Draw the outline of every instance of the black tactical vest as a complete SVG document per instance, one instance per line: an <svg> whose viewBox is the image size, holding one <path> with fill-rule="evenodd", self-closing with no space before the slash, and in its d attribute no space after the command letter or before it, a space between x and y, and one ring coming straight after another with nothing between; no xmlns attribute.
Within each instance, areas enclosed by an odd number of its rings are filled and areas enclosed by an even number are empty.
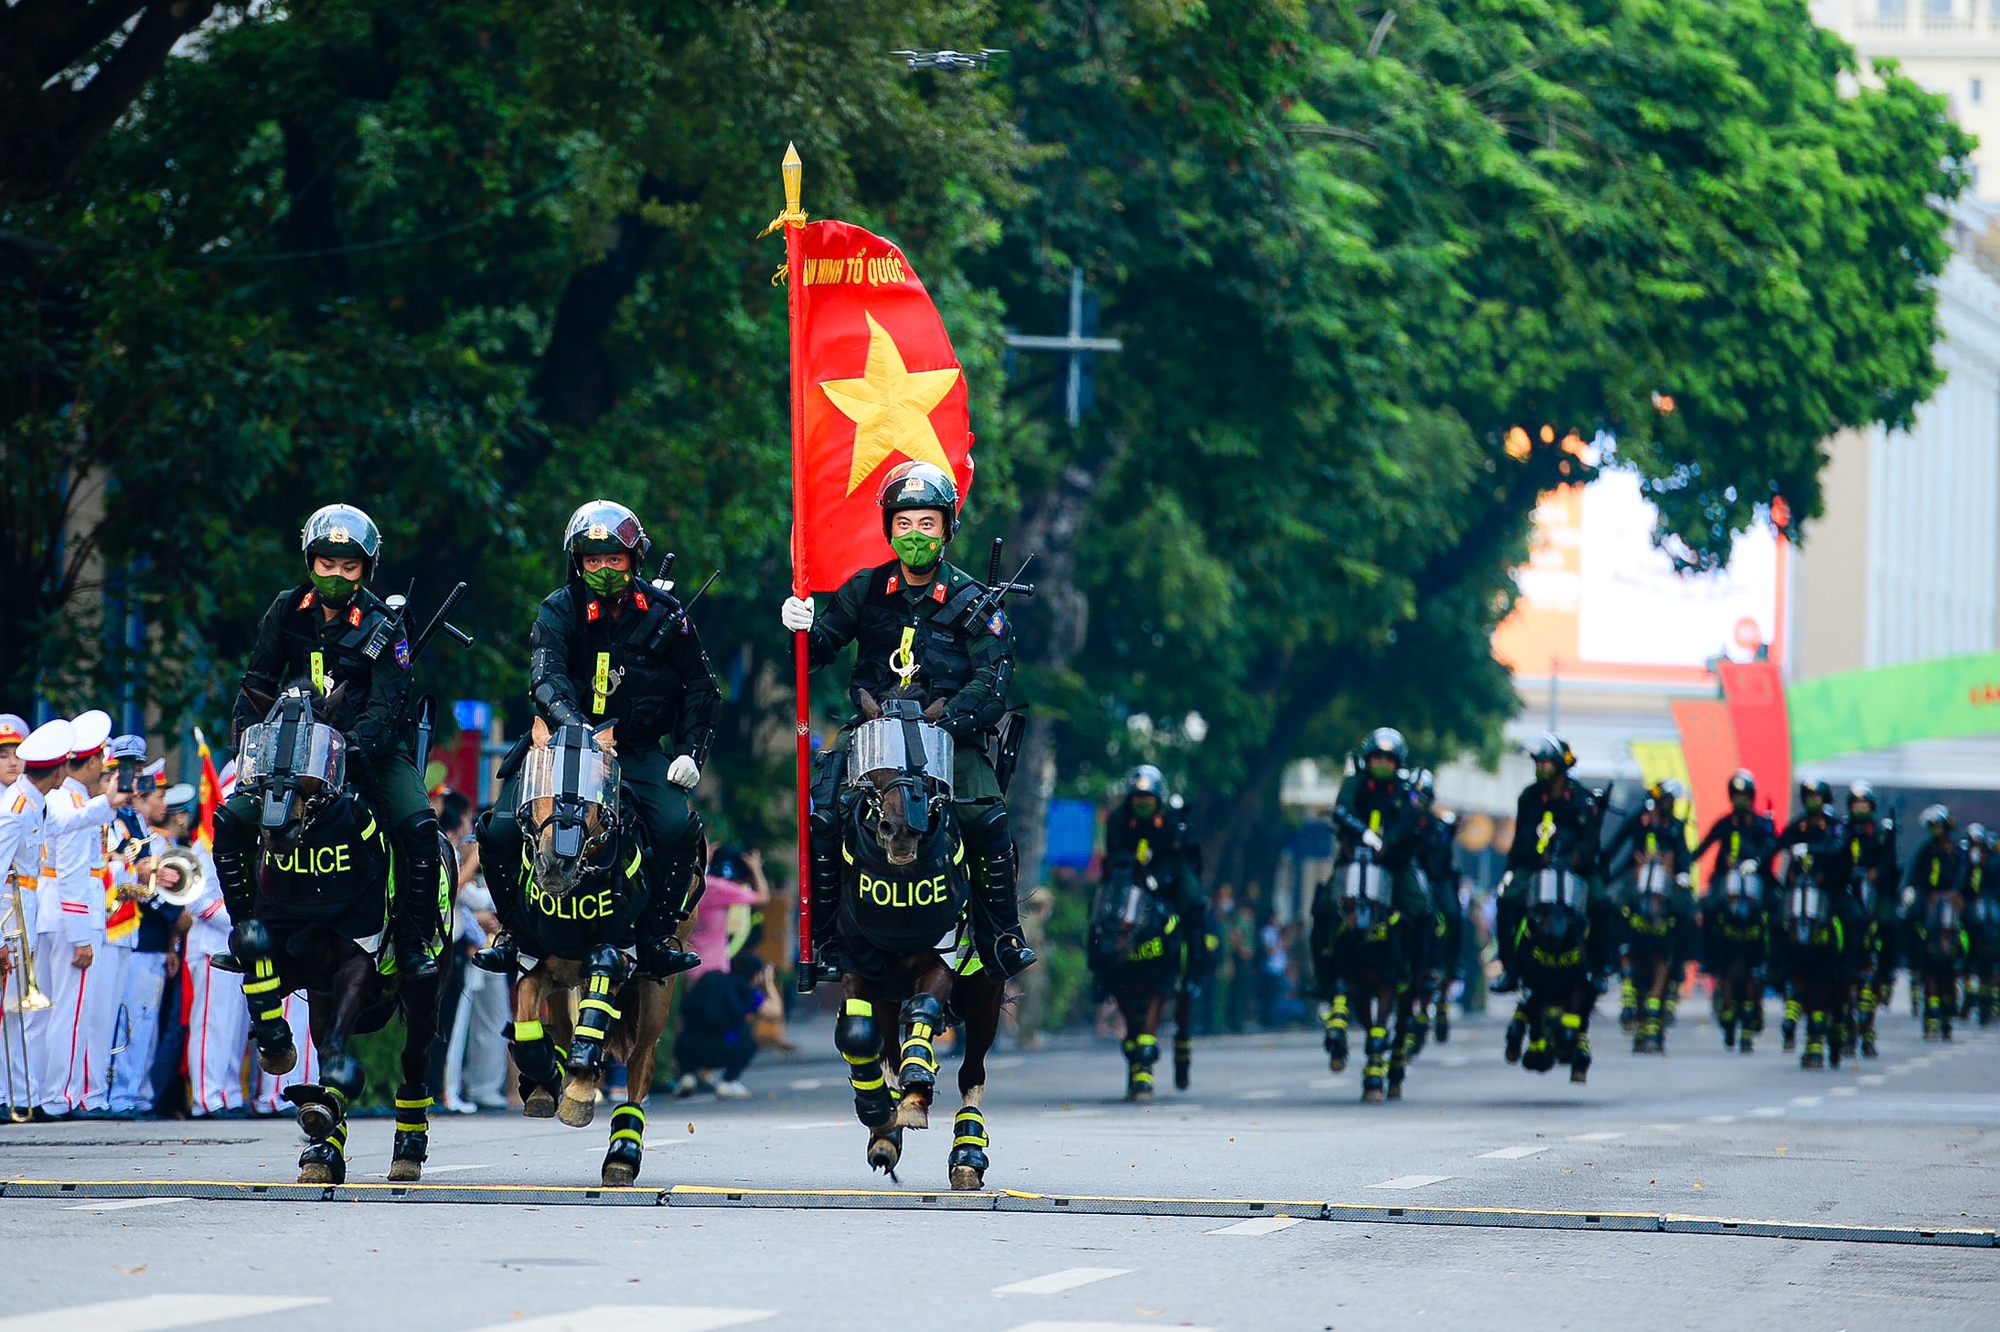
<svg viewBox="0 0 2000 1332"><path fill-rule="evenodd" d="M659 633L679 606L670 596L645 589L638 590L622 615L614 618L596 598L577 594L573 584L550 596L549 603L567 602L562 609L572 617L564 666L576 693L576 700L594 726L608 720L617 721L619 743L647 747L677 733L688 683L668 659L683 628L668 628L664 637Z"/></svg>
<svg viewBox="0 0 2000 1332"><path fill-rule="evenodd" d="M853 690L866 690L879 700L898 686L900 679L890 663L900 655L907 634L918 670L913 683L922 702L953 696L970 682L974 672L962 619L972 598L982 589L968 579L956 594L949 589L942 565L924 597L912 607L904 593L899 565L891 564L874 571L860 609L855 638L858 653L851 679Z"/></svg>
<svg viewBox="0 0 2000 1332"><path fill-rule="evenodd" d="M284 660L283 681L310 680L321 694L346 685L340 716L328 720L338 729L351 732L370 699L378 662L387 655L406 671L409 666L409 643L403 619L365 588L358 589L335 621L324 619L317 591L308 585L288 593L289 607L281 623L280 642Z"/></svg>

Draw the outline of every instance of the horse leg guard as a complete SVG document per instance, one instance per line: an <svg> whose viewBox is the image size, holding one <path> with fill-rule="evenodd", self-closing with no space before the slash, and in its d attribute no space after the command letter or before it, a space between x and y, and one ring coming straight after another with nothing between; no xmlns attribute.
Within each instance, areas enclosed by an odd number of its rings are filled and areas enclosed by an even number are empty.
<svg viewBox="0 0 2000 1332"><path fill-rule="evenodd" d="M1806 1045L1801 1057L1801 1067L1805 1069L1819 1069L1826 1065L1826 1020L1823 1011L1814 1010L1806 1014Z"/></svg>
<svg viewBox="0 0 2000 1332"><path fill-rule="evenodd" d="M344 1152L347 1135L347 1122L343 1118L326 1136L310 1141L299 1157L300 1174L298 1183L305 1184L339 1185L345 1183L346 1163Z"/></svg>
<svg viewBox="0 0 2000 1332"><path fill-rule="evenodd" d="M585 992L579 1003L572 1047L566 1061L566 1067L573 1074L586 1075L596 1072L601 1063L610 1028L621 1015L611 998L620 965L620 957L616 949L609 945L600 945L593 949L586 963Z"/></svg>
<svg viewBox="0 0 2000 1332"><path fill-rule="evenodd" d="M929 995L917 995L906 1001L900 1010L901 1038L898 1073L902 1091L897 1108L898 1127L928 1129L930 1104L936 1085L937 1061L934 1039L943 1026L942 1008L937 999Z"/></svg>
<svg viewBox="0 0 2000 1332"><path fill-rule="evenodd" d="M1645 1051L1651 1053L1664 1053L1664 1019L1662 1002L1658 996L1648 995L1645 1002L1645 1016L1641 1029Z"/></svg>
<svg viewBox="0 0 2000 1332"><path fill-rule="evenodd" d="M328 1084L297 1084L284 1090L281 1097L297 1108L297 1123L311 1144L330 1139L337 1131L344 1137L348 1098L340 1087Z"/></svg>
<svg viewBox="0 0 2000 1332"><path fill-rule="evenodd" d="M606 1187L625 1187L634 1183L640 1171L643 1154L646 1113L642 1105L635 1102L627 1102L614 1108L611 1121L612 1132L601 1172L601 1182Z"/></svg>
<svg viewBox="0 0 2000 1332"><path fill-rule="evenodd" d="M398 1087L395 1097L396 1120L391 1163L388 1178L391 1182L420 1181L422 1165L427 1158L428 1138L428 1112L435 1100L423 1085Z"/></svg>
<svg viewBox="0 0 2000 1332"><path fill-rule="evenodd" d="M553 1118L556 1111L555 1097L562 1078L557 1049L540 1021L519 1021L508 1024L503 1030L519 1073L519 1087L523 1100L523 1113L526 1118Z"/></svg>
<svg viewBox="0 0 2000 1332"><path fill-rule="evenodd" d="M1788 992L1785 1001L1784 1016L1781 1022L1782 1049L1787 1053L1795 1050L1797 1043L1797 1032L1802 1013L1802 1007L1798 999Z"/></svg>
<svg viewBox="0 0 2000 1332"><path fill-rule="evenodd" d="M1344 992L1337 992L1325 1015L1323 1045L1329 1057L1330 1070L1337 1073L1345 1070L1349 1056L1348 1034L1349 1018L1348 998Z"/></svg>
<svg viewBox="0 0 2000 1332"><path fill-rule="evenodd" d="M835 1030L835 1043L848 1067L850 1085L854 1092L856 1116L870 1130L879 1130L889 1123L894 1114L894 1103L888 1090L881 1065L880 1037L871 1002L851 997L845 1002Z"/></svg>
<svg viewBox="0 0 2000 1332"><path fill-rule="evenodd" d="M1620 1024L1623 1031L1629 1034L1635 1030L1638 1018L1636 987L1631 976L1629 972L1621 977Z"/></svg>
<svg viewBox="0 0 2000 1332"><path fill-rule="evenodd" d="M1528 1022L1524 1007L1518 1003L1516 1009L1506 1028L1504 1053L1505 1061L1509 1064L1519 1064L1523 1058L1523 1047L1527 1031Z"/></svg>
<svg viewBox="0 0 2000 1332"><path fill-rule="evenodd" d="M1388 1100L1401 1100L1409 1060L1400 1046L1391 1053L1388 1066L1386 1095Z"/></svg>
<svg viewBox="0 0 2000 1332"><path fill-rule="evenodd" d="M1189 1088L1191 1081L1191 1065L1193 1049L1192 1038L1182 1035L1177 1035L1174 1044L1174 1065L1175 1085L1178 1090L1184 1091Z"/></svg>
<svg viewBox="0 0 2000 1332"><path fill-rule="evenodd" d="M253 919L232 929L231 948L244 968L245 978L242 989L250 1014L252 1036L261 1070L276 1077L291 1072L298 1063L298 1053L290 1025L285 1018L283 1007L285 995L274 955L275 950L266 925Z"/></svg>
<svg viewBox="0 0 2000 1332"><path fill-rule="evenodd" d="M989 1140L983 1115L979 1107L968 1104L961 1107L954 1120L954 1137L949 1159L950 1186L955 1190L975 1190L982 1187L985 1173L990 1166L987 1151Z"/></svg>
<svg viewBox="0 0 2000 1332"><path fill-rule="evenodd" d="M1379 1103L1385 1099L1385 1085L1388 1068L1388 1036L1386 1028L1372 1025L1368 1030L1364 1048L1365 1052L1362 1101L1366 1103Z"/></svg>
<svg viewBox="0 0 2000 1332"><path fill-rule="evenodd" d="M1126 1096L1127 1101L1143 1101L1152 1099L1155 1080L1153 1069L1160 1055L1157 1035L1143 1034L1121 1043L1128 1065L1128 1078Z"/></svg>
<svg viewBox="0 0 2000 1332"><path fill-rule="evenodd" d="M1578 1031L1570 1060L1572 1084L1584 1084L1587 1080L1587 1076L1592 1060L1591 1050L1587 1033ZM1577 1015L1565 1015L1566 1023L1569 1018Z"/></svg>

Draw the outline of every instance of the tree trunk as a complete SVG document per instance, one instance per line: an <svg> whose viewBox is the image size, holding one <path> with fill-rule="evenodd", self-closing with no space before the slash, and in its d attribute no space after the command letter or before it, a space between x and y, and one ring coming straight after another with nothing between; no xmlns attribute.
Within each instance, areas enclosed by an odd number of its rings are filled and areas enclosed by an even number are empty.
<svg viewBox="0 0 2000 1332"><path fill-rule="evenodd" d="M1012 541L1017 552L1036 554L1034 611L1023 618L1019 660L1042 673L1053 675L1069 670L1086 642L1089 620L1088 597L1074 580L1077 535L1104 477L1128 446L1123 436L1114 436L1094 455L1065 467L1053 488L1025 508L1017 522ZM1046 810L1057 772L1054 722L1048 713L1031 710L1013 787L1009 791L1010 820L1022 867L1022 887L1038 885L1046 843Z"/></svg>

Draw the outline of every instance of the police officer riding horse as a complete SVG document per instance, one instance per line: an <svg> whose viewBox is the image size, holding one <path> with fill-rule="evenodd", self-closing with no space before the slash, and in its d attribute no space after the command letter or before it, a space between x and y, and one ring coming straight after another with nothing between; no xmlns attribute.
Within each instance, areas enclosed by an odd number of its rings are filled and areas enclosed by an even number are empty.
<svg viewBox="0 0 2000 1332"><path fill-rule="evenodd" d="M474 957L477 966L503 974L522 973L509 1032L527 1117L556 1117L573 1128L591 1124L608 1062L626 1062L631 1099L612 1110L612 1142L601 1171L605 1184L630 1184L639 1170L654 1052L667 1017L667 980L699 963L676 939L698 896L705 856L704 827L689 800L708 755L719 689L687 610L665 582L641 577L653 545L632 509L601 498L578 507L563 532L568 579L543 601L531 632L530 695L537 713L533 728L502 761L500 794L478 830L482 862L505 933Z"/></svg>
<svg viewBox="0 0 2000 1332"><path fill-rule="evenodd" d="M260 623L237 705L238 788L215 813L214 858L219 888L234 924L230 953L217 956L216 966L242 972L259 1064L277 1076L294 1068L299 1055L282 1006L287 992L307 990L323 1082L288 1088L310 1142L301 1160L301 1182L339 1183L345 1175L346 1106L363 1092L364 1073L344 1047L349 1034L380 1029L399 1005L406 1022L391 1179L417 1179L426 1153L430 1093L424 1075L439 1013L441 940L455 864L417 774L415 732L408 710L413 647L398 605L379 600L365 586L380 556L381 534L368 515L351 505L329 505L311 515L300 537L309 580L278 595Z"/></svg>
<svg viewBox="0 0 2000 1332"><path fill-rule="evenodd" d="M905 462L890 470L877 498L893 561L857 572L818 610L810 598L787 598L781 616L787 629L806 632L810 667L824 668L851 643L856 647L850 694L861 716L817 762L810 827L810 883L814 950L836 964L847 989L835 1041L849 1065L858 1116L870 1132L870 1165L890 1171L900 1157L903 1128L927 1128L936 1071L934 1040L953 1012L967 1023L967 1051L958 1077L964 1104L955 1119L951 1171L954 1188L978 1187L987 1165L983 1114L984 1056L996 1028L1004 981L1036 962L1021 933L1016 896L1017 864L1003 795L1014 648L1001 597L1012 585L988 589L942 558L959 525L957 487L948 473L929 463Z"/></svg>

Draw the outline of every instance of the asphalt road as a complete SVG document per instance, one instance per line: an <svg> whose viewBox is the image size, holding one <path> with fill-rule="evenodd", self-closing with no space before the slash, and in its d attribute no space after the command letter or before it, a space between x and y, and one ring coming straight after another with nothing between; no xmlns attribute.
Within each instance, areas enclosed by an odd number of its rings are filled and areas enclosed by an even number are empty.
<svg viewBox="0 0 2000 1332"><path fill-rule="evenodd" d="M1354 1328L1994 1328L2000 1324L2000 1248L1593 1229L1596 1221L1683 1215L1776 1221L1779 1236L1839 1225L1886 1240L1995 1227L2000 1220L2000 1028L1926 1046L1906 1015L1887 1020L1881 1059L1837 1072L1805 1072L1772 1041L1748 1058L1728 1051L1691 1008L1662 1059L1628 1055L1605 1020L1589 1085L1505 1066L1498 1022L1467 1021L1417 1062L1402 1104L1361 1106L1357 1067L1332 1077L1310 1035L1220 1038L1198 1043L1193 1090L1139 1108L1122 1103L1122 1062L1109 1042L997 1059L986 1108L993 1141L989 1188L1036 1196L946 1212L947 1096L929 1134L911 1134L898 1185L870 1173L828 1031L795 1028L803 1054L751 1068L752 1102L653 1100L643 1185L672 1205L610 1206L576 1193L512 1198L487 1186L594 1186L609 1123L579 1131L502 1114L437 1120L425 1183L467 1187L478 1202L215 1201L174 1192L189 1181L293 1181L298 1139L288 1122L0 1127L0 1180L88 1181L58 1197L0 1196L0 1332L55 1328L119 1332L280 1320L287 1332L372 1325L441 1329L605 1327L627 1332L697 1332L721 1327L869 1329L893 1318L979 1332L1110 1332L1111 1328L1311 1329ZM389 1159L389 1121L355 1121L350 1182L379 1181ZM843 1190L895 1190L898 1197L825 1196Z"/></svg>

